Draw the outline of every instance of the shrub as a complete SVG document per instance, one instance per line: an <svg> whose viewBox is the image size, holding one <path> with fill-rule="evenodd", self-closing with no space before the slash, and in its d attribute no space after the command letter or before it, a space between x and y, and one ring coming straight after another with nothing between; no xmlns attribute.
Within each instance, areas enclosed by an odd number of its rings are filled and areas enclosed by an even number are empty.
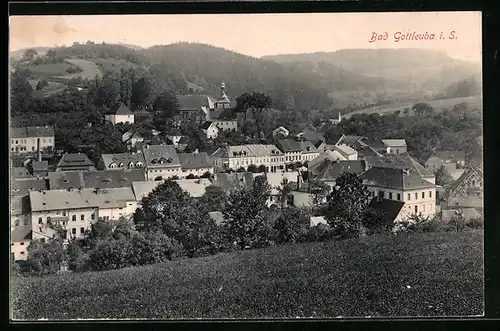
<svg viewBox="0 0 500 331"><path fill-rule="evenodd" d="M188 174L190 175L186 176L186 179L196 179L196 176L193 174Z"/></svg>
<svg viewBox="0 0 500 331"><path fill-rule="evenodd" d="M273 238L276 243L292 243L304 241L308 231L309 223L309 215L303 210L293 206L282 209L280 214L274 223L273 230Z"/></svg>
<svg viewBox="0 0 500 331"><path fill-rule="evenodd" d="M466 226L471 229L480 229L484 227L484 220L481 218L475 218L471 219L470 218L467 222L466 220Z"/></svg>
<svg viewBox="0 0 500 331"><path fill-rule="evenodd" d="M163 177L162 176L158 176L153 180L157 181L159 181L163 180Z"/></svg>
<svg viewBox="0 0 500 331"><path fill-rule="evenodd" d="M237 169L237 172L245 172L245 168L241 167Z"/></svg>
<svg viewBox="0 0 500 331"><path fill-rule="evenodd" d="M249 165L247 170L250 172L257 173L258 171L258 169L256 165L252 164L250 165Z"/></svg>
<svg viewBox="0 0 500 331"><path fill-rule="evenodd" d="M307 233L306 238L307 241L312 242L319 242L331 240L334 237L333 232L329 226L325 224L320 224L318 225L310 228Z"/></svg>
<svg viewBox="0 0 500 331"><path fill-rule="evenodd" d="M211 178L212 174L208 171L206 172L201 176L199 177L204 178Z"/></svg>
<svg viewBox="0 0 500 331"><path fill-rule="evenodd" d="M260 165L257 170L257 172L261 173L265 173L266 171L266 167L264 165Z"/></svg>

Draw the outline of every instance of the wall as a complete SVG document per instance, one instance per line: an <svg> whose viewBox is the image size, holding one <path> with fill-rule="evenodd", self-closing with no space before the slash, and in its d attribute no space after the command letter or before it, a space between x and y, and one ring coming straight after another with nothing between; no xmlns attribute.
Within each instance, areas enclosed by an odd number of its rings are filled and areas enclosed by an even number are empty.
<svg viewBox="0 0 500 331"><path fill-rule="evenodd" d="M165 180L169 177L177 176L181 177L182 176L182 172L180 166L176 167L164 168L148 168L147 173L147 180L150 181L154 181L158 176L162 176Z"/></svg>
<svg viewBox="0 0 500 331"><path fill-rule="evenodd" d="M54 136L49 137L37 137L15 138L11 138L11 151L16 152L22 153L35 152L37 151L37 139L40 138L40 147L42 150L46 148L50 148L54 149L54 145L55 141Z"/></svg>
<svg viewBox="0 0 500 331"><path fill-rule="evenodd" d="M196 176L201 176L208 172L211 174L215 173L214 172L214 167L209 167L211 168L205 168L187 169L183 169L180 178L184 178L191 174L195 175Z"/></svg>
<svg viewBox="0 0 500 331"><path fill-rule="evenodd" d="M68 230L68 239L73 230L71 229L76 228L76 238L81 237L81 228L89 229L92 222L98 219L98 212L97 208L88 208L57 210L37 212L32 212L31 218L31 222L33 230L33 239L44 238L46 237L39 233L39 227L43 228L48 226L47 221L47 217L55 218L58 217L67 217L67 222L60 224ZM42 217L42 223L39 225L39 218ZM92 220L92 214L94 214L94 220ZM75 221L73 221L73 215L75 215ZM83 220L81 219L81 215L83 215Z"/></svg>
<svg viewBox="0 0 500 331"><path fill-rule="evenodd" d="M134 122L134 115L114 115L113 121L112 119L113 124L124 123L128 122L131 124L135 123Z"/></svg>
<svg viewBox="0 0 500 331"><path fill-rule="evenodd" d="M313 196L307 192L293 191L291 193L293 201L293 205L299 208L304 207L312 207L313 203Z"/></svg>
<svg viewBox="0 0 500 331"><path fill-rule="evenodd" d="M402 154L407 152L407 147L405 146L403 147L388 147L387 149L387 153L390 154L397 155Z"/></svg>
<svg viewBox="0 0 500 331"><path fill-rule="evenodd" d="M137 202L135 201L127 201L127 207L121 208L99 208L98 214L98 218L100 218L108 220L117 220L124 216L130 215L134 213L136 211L137 207Z"/></svg>

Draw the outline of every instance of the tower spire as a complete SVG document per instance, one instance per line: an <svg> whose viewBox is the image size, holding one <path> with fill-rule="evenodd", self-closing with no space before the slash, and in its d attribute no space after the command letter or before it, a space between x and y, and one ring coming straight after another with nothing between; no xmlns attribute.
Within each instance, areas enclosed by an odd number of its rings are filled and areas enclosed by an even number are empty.
<svg viewBox="0 0 500 331"><path fill-rule="evenodd" d="M225 83L224 80L221 84L221 99L226 99L228 98L225 92Z"/></svg>

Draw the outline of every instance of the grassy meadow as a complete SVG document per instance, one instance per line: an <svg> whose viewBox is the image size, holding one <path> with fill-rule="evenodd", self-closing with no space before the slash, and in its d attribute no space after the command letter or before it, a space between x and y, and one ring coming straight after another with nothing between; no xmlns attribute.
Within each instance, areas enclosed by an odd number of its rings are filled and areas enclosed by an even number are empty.
<svg viewBox="0 0 500 331"><path fill-rule="evenodd" d="M377 235L351 240L277 246L265 249L243 251L202 258L172 261L168 263L110 271L79 274L66 273L42 278L27 278L13 277L11 281L11 308L14 319L134 318L163 319L202 318L288 318L305 317L320 318L329 317L432 316L481 315L483 311L483 230L462 232L418 233L395 236Z"/></svg>

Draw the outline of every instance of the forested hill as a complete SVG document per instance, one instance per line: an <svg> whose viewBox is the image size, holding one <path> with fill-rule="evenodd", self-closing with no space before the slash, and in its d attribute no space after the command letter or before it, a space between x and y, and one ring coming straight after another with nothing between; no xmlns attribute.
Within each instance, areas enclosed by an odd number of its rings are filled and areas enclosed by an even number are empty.
<svg viewBox="0 0 500 331"><path fill-rule="evenodd" d="M353 71L363 75L384 78L390 83L397 80L400 84L400 88L408 87L440 90L453 83L472 76L479 80L481 72L480 64L455 59L435 51L420 49L346 49L333 52L321 52L305 54L287 54L263 57L263 59L272 60L278 63L292 65L303 63L308 63L316 65L323 63L328 63L339 67L345 70Z"/></svg>

